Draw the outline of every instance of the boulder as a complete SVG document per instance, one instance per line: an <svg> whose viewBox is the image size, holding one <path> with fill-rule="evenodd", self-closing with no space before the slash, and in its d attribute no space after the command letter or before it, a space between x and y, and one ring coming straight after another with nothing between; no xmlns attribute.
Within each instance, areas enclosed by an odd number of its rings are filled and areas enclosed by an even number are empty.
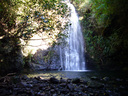
<svg viewBox="0 0 128 96"><path fill-rule="evenodd" d="M73 91L74 90L74 86L72 84L68 84L67 87L70 91Z"/></svg>
<svg viewBox="0 0 128 96"><path fill-rule="evenodd" d="M52 77L49 79L50 83L57 84L59 83L59 80L54 77Z"/></svg>
<svg viewBox="0 0 128 96"><path fill-rule="evenodd" d="M80 79L78 78L76 78L72 80L72 84L73 83L77 84L80 83Z"/></svg>
<svg viewBox="0 0 128 96"><path fill-rule="evenodd" d="M63 78L60 78L60 83L66 83L66 79L65 81Z"/></svg>
<svg viewBox="0 0 128 96"><path fill-rule="evenodd" d="M103 80L105 81L109 81L111 79L108 77L104 77Z"/></svg>

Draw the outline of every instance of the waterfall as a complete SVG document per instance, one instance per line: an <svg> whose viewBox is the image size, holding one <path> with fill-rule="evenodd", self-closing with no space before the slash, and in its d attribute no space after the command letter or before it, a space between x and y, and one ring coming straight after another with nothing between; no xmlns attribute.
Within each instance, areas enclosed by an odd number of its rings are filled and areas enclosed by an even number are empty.
<svg viewBox="0 0 128 96"><path fill-rule="evenodd" d="M69 24L69 27L67 31L68 31L68 38L65 38L67 43L68 44L64 45L64 48L60 47L60 59L62 70L70 71L74 71L85 70L85 66L84 51L84 42L82 33L81 28L79 23L79 19L77 14L75 10L75 7L70 3L68 3L68 5L71 10L70 23L72 24Z"/></svg>

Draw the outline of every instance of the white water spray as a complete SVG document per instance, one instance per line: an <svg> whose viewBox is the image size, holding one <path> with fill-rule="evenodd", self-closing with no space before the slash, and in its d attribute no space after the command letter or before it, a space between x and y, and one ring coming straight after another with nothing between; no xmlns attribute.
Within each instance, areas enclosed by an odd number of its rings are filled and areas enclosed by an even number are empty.
<svg viewBox="0 0 128 96"><path fill-rule="evenodd" d="M75 10L75 7L70 3L68 3L69 8L71 9L71 13L70 22L71 24L69 25L68 34L68 38L66 38L67 45L62 49L60 46L60 58L62 70L71 71L78 71L87 69L85 67L84 51L84 43L83 36L81 30L80 24L79 23L79 19L77 14Z"/></svg>

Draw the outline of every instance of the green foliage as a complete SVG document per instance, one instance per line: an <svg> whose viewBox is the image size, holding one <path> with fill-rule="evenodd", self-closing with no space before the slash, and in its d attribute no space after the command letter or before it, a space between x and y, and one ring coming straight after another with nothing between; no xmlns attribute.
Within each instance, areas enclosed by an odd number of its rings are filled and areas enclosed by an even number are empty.
<svg viewBox="0 0 128 96"><path fill-rule="evenodd" d="M49 53L45 56L43 56L43 58L45 62L45 63L49 63L48 62L53 56L54 52L55 51L51 50L47 52ZM50 60L50 62L51 62L51 61Z"/></svg>
<svg viewBox="0 0 128 96"><path fill-rule="evenodd" d="M126 63L128 59L127 57L127 53L128 54L126 50L128 47L128 38L127 27L128 19L127 21L128 15L125 14L128 12L128 7L125 7L128 5L128 1L126 0L90 0L90 3L88 3L88 7L83 10L85 10L87 11L79 10L80 16L82 13L83 17L83 18L81 22L84 34L84 36L86 44L86 48L89 55L102 67L106 67L106 68L111 66L111 68L122 68L127 69L128 67ZM81 5L85 1L81 0L77 0L74 2L79 4L78 9L82 9L84 8L84 6L81 8L80 4ZM85 2L85 6L87 6L86 4Z"/></svg>
<svg viewBox="0 0 128 96"><path fill-rule="evenodd" d="M41 33L46 33L53 34L49 36L49 38L53 38L53 41L55 41L58 35L56 35L64 29L61 24L62 22L63 17L67 16L67 5L63 3L60 2L60 0L1 0L0 3L0 57L0 68L5 68L1 66L8 65L11 59L12 59L12 62L9 64L12 66L15 62L15 60L17 56L18 55L14 53L17 53L22 54L18 52L20 51L22 46L23 47L21 43L21 39L26 41L26 42L34 35L32 34ZM6 54L15 54L13 58L9 55ZM23 59L22 56L21 59ZM6 41L6 45L5 43ZM11 70L11 66L10 68Z"/></svg>
<svg viewBox="0 0 128 96"><path fill-rule="evenodd" d="M24 62L24 68L29 69L31 64L30 64L32 60L33 55L32 55L30 51L28 54L28 56L24 56L23 60Z"/></svg>

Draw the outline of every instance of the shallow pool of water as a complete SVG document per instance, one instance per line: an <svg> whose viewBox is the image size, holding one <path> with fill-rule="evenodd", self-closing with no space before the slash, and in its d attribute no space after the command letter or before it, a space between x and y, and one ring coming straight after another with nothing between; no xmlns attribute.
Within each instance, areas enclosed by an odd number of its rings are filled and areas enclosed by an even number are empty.
<svg viewBox="0 0 128 96"><path fill-rule="evenodd" d="M112 72L106 71L108 72L104 71L95 71L89 70L86 70L82 71L40 71L28 73L27 74L28 77L38 77L38 76L43 78L44 79L49 79L51 77L56 77L58 79L62 78L65 79L70 78L68 79L78 78L86 80L90 80L90 77L95 76L99 78L107 77L114 78L128 78L125 73L117 72Z"/></svg>
<svg viewBox="0 0 128 96"><path fill-rule="evenodd" d="M85 70L83 71L43 71L33 72L26 75L29 77L38 77L39 76L45 79L49 79L51 77L56 77L57 79L64 78L64 79L71 78L69 79L78 78L85 79L86 77L86 80L88 75L86 75L91 73L93 72L89 70Z"/></svg>

